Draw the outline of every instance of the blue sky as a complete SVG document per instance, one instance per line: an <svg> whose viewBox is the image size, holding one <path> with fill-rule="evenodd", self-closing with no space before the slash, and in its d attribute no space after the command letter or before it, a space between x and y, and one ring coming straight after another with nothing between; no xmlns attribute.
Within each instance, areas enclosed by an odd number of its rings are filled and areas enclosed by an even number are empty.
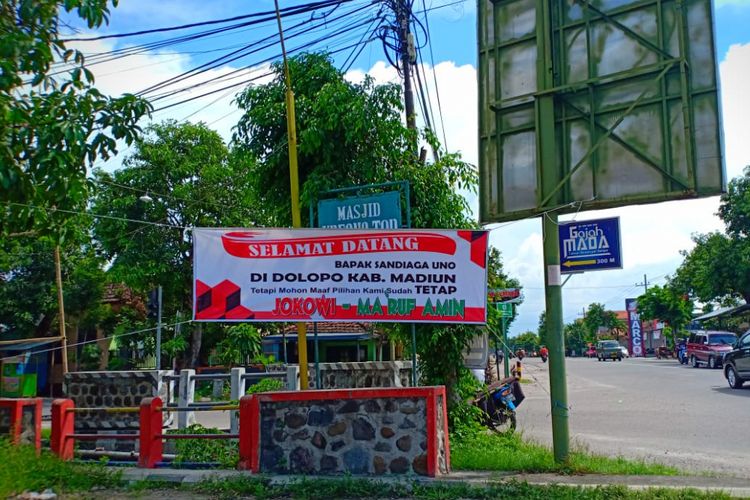
<svg viewBox="0 0 750 500"><path fill-rule="evenodd" d="M590 302L603 302L610 309L624 309L624 299L643 292L635 283L643 281L644 273L653 284L662 284L682 261L678 251L691 248L690 234L721 229L721 223L715 215L718 198L703 199L579 214L578 220L615 215L621 216L625 269L574 276L564 290L564 318L566 322L575 320ZM455 4L455 0L426 0L433 53L436 67L432 68L428 49L423 51L428 81L436 74L444 113L448 149L461 151L467 161L476 163L476 8L473 0ZM750 163L750 147L745 130L750 130L750 108L745 89L750 72L750 0L716 0L717 58L721 65L726 163L729 178L740 175L742 168ZM274 34L276 25L268 23L262 27L254 27L243 32L146 53L120 61L109 62L93 67L100 87L108 93L136 92L209 60L222 52L194 53L243 44ZM195 0L123 0L112 16L112 23L100 33L119 33L227 17L273 9L273 0L208 2ZM490 242L502 251L507 272L520 278L525 289L525 301L511 330L511 335L535 329L543 304L541 245L541 227L535 218L493 230ZM232 89L217 96L184 104L156 113L155 119L175 118L206 122L228 139L238 113L232 111ZM378 81L398 81L398 77L385 61L382 44L377 39L364 49L351 67L350 78L355 80L370 72ZM273 46L248 58L222 65L201 77L211 81L278 52L278 46ZM162 39L179 33L79 44L85 51L96 52ZM288 41L288 47L351 25L356 17L338 23L334 21L319 33ZM356 41L362 29L321 42L316 46L337 48ZM362 0L358 0L331 12L329 19L367 4ZM200 90L192 90L160 102L173 104L186 96L195 96ZM262 68L250 68L241 74L248 76L262 75ZM301 4L299 0L280 0L281 8ZM336 56L337 63L342 64L351 51L347 50ZM415 0L415 10L424 10L422 0ZM427 88L435 101L435 86L429 83ZM296 21L286 20L285 29ZM364 23L366 10L359 14ZM118 158L107 166L117 166Z"/></svg>

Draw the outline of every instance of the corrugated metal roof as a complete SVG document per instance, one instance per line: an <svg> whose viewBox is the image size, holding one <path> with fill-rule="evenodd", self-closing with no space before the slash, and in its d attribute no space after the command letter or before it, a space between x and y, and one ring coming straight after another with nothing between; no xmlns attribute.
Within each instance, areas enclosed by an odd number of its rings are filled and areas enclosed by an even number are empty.
<svg viewBox="0 0 750 500"><path fill-rule="evenodd" d="M732 316L740 314L746 311L750 311L750 304L744 304L739 306L733 307L729 307L721 308L711 312L707 313L693 319L693 321L704 321L709 319L716 318L724 316Z"/></svg>
<svg viewBox="0 0 750 500"><path fill-rule="evenodd" d="M23 339L19 339L17 343L0 346L0 351L27 351L35 348L53 343L60 342L56 339L41 341L27 341Z"/></svg>

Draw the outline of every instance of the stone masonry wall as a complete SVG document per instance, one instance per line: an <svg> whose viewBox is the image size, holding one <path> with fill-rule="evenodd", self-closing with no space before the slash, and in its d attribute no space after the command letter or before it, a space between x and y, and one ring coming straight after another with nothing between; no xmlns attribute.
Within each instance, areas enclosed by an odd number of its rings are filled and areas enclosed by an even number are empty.
<svg viewBox="0 0 750 500"><path fill-rule="evenodd" d="M374 361L372 362L320 363L322 388L326 389L407 387L411 385L411 361L394 361L388 362ZM310 388L316 388L315 365L309 363L308 375Z"/></svg>
<svg viewBox="0 0 750 500"><path fill-rule="evenodd" d="M162 382L162 377L167 371L146 370L146 371L71 372L65 375L63 391L66 396L74 401L76 408L138 407L144 397L160 396L167 401L167 384ZM103 411L76 413L75 426L78 430L91 429L106 430L139 429L139 413L107 413Z"/></svg>
<svg viewBox="0 0 750 500"><path fill-rule="evenodd" d="M427 474L427 402L425 398L411 397L312 401L262 402L260 409L260 472L307 474L311 473L334 474L340 473L384 475L389 474Z"/></svg>

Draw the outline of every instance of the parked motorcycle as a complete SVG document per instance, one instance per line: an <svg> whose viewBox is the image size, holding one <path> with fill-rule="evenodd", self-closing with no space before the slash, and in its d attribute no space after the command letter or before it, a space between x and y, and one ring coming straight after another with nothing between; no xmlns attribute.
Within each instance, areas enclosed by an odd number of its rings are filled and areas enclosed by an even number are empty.
<svg viewBox="0 0 750 500"><path fill-rule="evenodd" d="M677 357L681 365L682 364L688 364L687 348L687 344L682 344L678 346L678 348Z"/></svg>
<svg viewBox="0 0 750 500"><path fill-rule="evenodd" d="M474 401L474 405L481 409L483 413L483 424L491 430L497 433L502 433L513 432L516 427L516 409L515 398L513 391L512 382L495 385L478 392Z"/></svg>

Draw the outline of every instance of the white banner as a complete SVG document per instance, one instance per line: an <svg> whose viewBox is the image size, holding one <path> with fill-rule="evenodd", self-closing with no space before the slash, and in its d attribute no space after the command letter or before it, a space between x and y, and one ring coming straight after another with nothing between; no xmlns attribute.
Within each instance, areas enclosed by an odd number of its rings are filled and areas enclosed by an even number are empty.
<svg viewBox="0 0 750 500"><path fill-rule="evenodd" d="M393 230L389 231L304 229L194 229L194 298L193 316L196 321L322 321L461 323L486 323L486 273L488 233L484 231L460 230Z"/></svg>

